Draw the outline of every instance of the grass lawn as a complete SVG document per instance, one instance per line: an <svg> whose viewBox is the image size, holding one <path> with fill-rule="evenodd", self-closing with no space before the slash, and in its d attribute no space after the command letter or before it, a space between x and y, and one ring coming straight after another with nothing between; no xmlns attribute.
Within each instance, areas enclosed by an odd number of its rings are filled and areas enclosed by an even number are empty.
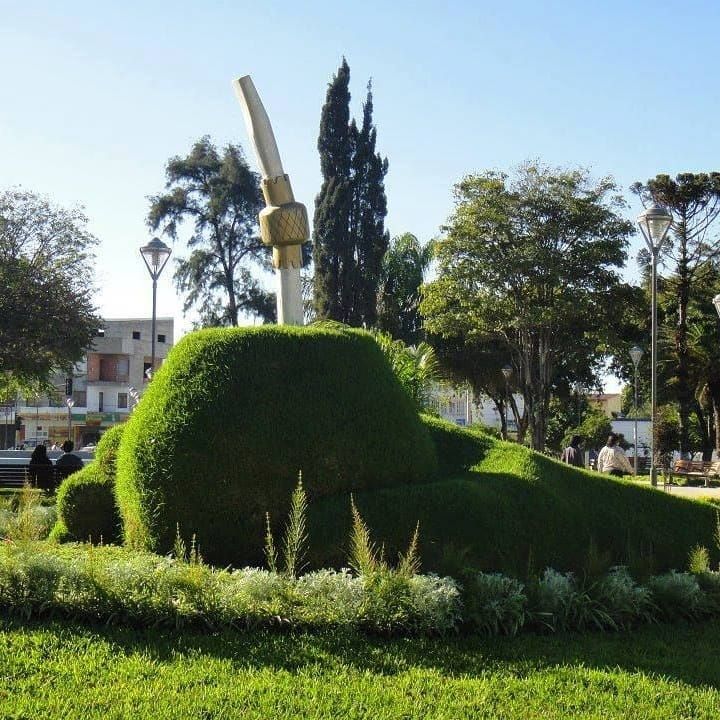
<svg viewBox="0 0 720 720"><path fill-rule="evenodd" d="M204 636L200 634L85 627L63 622L3 622L0 642L0 718L254 718L266 720L284 718L638 718L717 718L720 714L720 664L716 658L720 639L720 622L683 626L656 626L629 634L537 637L509 639L382 640L350 635L324 635L251 633Z"/></svg>

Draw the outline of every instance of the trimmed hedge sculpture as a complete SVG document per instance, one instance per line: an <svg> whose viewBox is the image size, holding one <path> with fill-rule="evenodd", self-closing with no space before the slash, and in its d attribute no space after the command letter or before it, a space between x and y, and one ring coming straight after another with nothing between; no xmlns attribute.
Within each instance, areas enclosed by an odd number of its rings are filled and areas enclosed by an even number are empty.
<svg viewBox="0 0 720 720"><path fill-rule="evenodd" d="M62 482L57 494L58 520L52 534L53 538L60 541L69 540L114 542L120 539L120 519L116 505L114 492L117 452L126 425L117 425L107 430L103 435L97 447L94 461L81 470L71 475Z"/></svg>
<svg viewBox="0 0 720 720"><path fill-rule="evenodd" d="M420 552L424 570L458 577L469 568L527 579L549 567L574 572L578 577L624 564L639 578L687 566L689 552L696 546L708 547L712 568L720 561L716 540L718 517L716 507L591 471L578 469L514 443L498 440L480 431L463 429L436 418L424 417L440 455L441 480L408 487L389 487L354 494L354 502L376 538L381 538L388 558L392 559L405 549L417 522L420 528ZM308 528L311 546L308 559L312 567L347 563L347 538L351 525L350 498L346 496L327 497L309 505Z"/></svg>
<svg viewBox="0 0 720 720"><path fill-rule="evenodd" d="M185 541L195 534L203 556L212 563L237 565L261 561L266 511L276 519L283 515L300 471L309 499L355 491L426 482L437 476L437 458L432 440L374 340L364 331L268 326L253 328L207 329L186 336L173 350L129 420L118 459L117 496L127 544L164 553L172 548L178 524Z"/></svg>

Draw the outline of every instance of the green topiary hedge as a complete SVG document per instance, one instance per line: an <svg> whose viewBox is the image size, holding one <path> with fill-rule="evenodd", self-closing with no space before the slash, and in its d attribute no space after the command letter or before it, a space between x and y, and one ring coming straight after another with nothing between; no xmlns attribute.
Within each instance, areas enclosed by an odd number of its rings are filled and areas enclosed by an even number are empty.
<svg viewBox="0 0 720 720"><path fill-rule="evenodd" d="M420 551L424 569L455 576L466 567L523 578L543 571L548 566L582 575L592 566L626 564L639 576L686 567L689 551L698 544L710 549L713 567L720 558L715 542L716 511L709 503L692 501L594 472L573 468L514 443L505 442L426 417L437 444L442 468L454 468L454 474L447 474L439 481L408 487L391 487L355 493L354 501L378 543L383 541L388 559L405 549L417 521L420 525ZM351 524L350 499L347 495L322 499L309 505L310 565L315 566L347 564L347 538Z"/></svg>
<svg viewBox="0 0 720 720"><path fill-rule="evenodd" d="M258 328L208 329L186 336L173 350L129 420L119 455L117 493L127 543L165 553L173 546L177 523L186 539L195 533L202 553L210 562L240 564L261 560L264 513L269 510L275 517L284 512L300 470L310 499L353 491L428 481L438 473L434 444L374 340L364 331L267 326Z"/></svg>
<svg viewBox="0 0 720 720"><path fill-rule="evenodd" d="M120 519L116 505L114 492L117 452L126 425L118 425L106 431L99 442L93 462L78 472L71 475L62 482L57 494L58 521L51 534L51 538L62 541L71 540L114 542L120 538Z"/></svg>
<svg viewBox="0 0 720 720"><path fill-rule="evenodd" d="M439 465L439 473L441 477L452 477L464 473L481 461L485 453L491 446L493 442L490 436L471 428L466 429L440 418L429 415L422 415L421 420L428 430L435 446Z"/></svg>

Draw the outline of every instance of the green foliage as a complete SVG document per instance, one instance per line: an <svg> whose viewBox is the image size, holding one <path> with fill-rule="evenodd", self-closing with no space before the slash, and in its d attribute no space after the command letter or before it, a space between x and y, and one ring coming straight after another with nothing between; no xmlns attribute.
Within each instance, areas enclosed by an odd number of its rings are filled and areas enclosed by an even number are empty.
<svg viewBox="0 0 720 720"><path fill-rule="evenodd" d="M384 227L387 205L384 183L389 164L376 150L376 129L373 123L373 104L370 82L368 87L361 126L350 120L349 66L344 59L328 88L325 104L322 109L318 147L323 182L316 200L313 226L314 302L318 317L335 320L354 326L374 327L376 323L378 287L381 279L382 263L390 239Z"/></svg>
<svg viewBox="0 0 720 720"><path fill-rule="evenodd" d="M99 442L95 451L94 460L97 464L99 469L105 476L114 480L116 476L116 469L117 457L120 445L125 429L125 424L120 424L107 429L103 434Z"/></svg>
<svg viewBox="0 0 720 720"><path fill-rule="evenodd" d="M57 492L58 521L66 532L61 534L59 527L57 537L64 535L66 540L78 540L94 542L114 542L120 538L120 524L114 496L112 481L107 478L93 462L64 480Z"/></svg>
<svg viewBox="0 0 720 720"><path fill-rule="evenodd" d="M492 401L500 417L501 425L506 427L511 414L515 421L517 442L523 444L528 419L525 410L521 413L513 394L519 391L515 372L507 381L502 371L510 359L506 342L499 339L477 338L462 332L457 335L430 335L428 340L436 350L444 376L461 385L468 383L476 397L485 395Z"/></svg>
<svg viewBox="0 0 720 720"><path fill-rule="evenodd" d="M420 534L418 522L411 538L409 546L406 552L400 554L397 569L398 574L409 578L420 573L421 562L419 552L419 540Z"/></svg>
<svg viewBox="0 0 720 720"><path fill-rule="evenodd" d="M670 375L668 384L672 387L673 400L677 400L679 412L679 446L682 453L690 452L690 415L693 407L697 408L695 394L697 379L690 339L689 310L691 302L696 296L706 293L708 267L715 265L720 257L720 238L715 230L720 211L720 172L704 173L682 173L673 178L665 174L660 174L644 183L635 183L632 188L645 204L650 201L659 203L670 211L673 217L671 229L661 249L661 259L672 271L668 289L673 296L673 311L667 319L668 351L665 355ZM707 437L705 449L712 450L712 445ZM640 261L646 263L649 259L646 251ZM701 422L700 431L706 434Z"/></svg>
<svg viewBox="0 0 720 720"><path fill-rule="evenodd" d="M378 295L378 327L395 339L401 340L409 345L415 345L423 339L422 318L419 311L420 297L420 289L423 283L425 273L432 259L432 242L422 246L418 239L410 233L405 233L393 239L383 258L381 280Z"/></svg>
<svg viewBox="0 0 720 720"><path fill-rule="evenodd" d="M588 569L588 547L594 543L606 566L627 564L638 577L686 566L688 553L694 545L710 543L715 529L715 510L710 504L687 500L634 484L565 465L514 443L507 443L431 418L425 418L439 450L443 479L435 482L354 492L354 500L366 523L385 544L387 558L403 550L417 520L423 529L420 545L424 570L445 573L457 571L451 556L462 552L465 566L526 579L529 557L537 570L551 566L584 577ZM352 521L347 495L319 499L309 507L310 566L341 565L347 561L344 546ZM713 566L720 558L720 551L710 548Z"/></svg>
<svg viewBox="0 0 720 720"><path fill-rule="evenodd" d="M647 584L654 602L658 608L660 618L670 622L676 621L680 619L696 619L702 616L708 608L697 578L693 574L673 571L650 579Z"/></svg>
<svg viewBox="0 0 720 720"><path fill-rule="evenodd" d="M709 552L706 547L697 545L690 551L688 559L688 570L691 574L700 575L710 571L710 557Z"/></svg>
<svg viewBox="0 0 720 720"><path fill-rule="evenodd" d="M293 492L291 498L290 510L283 543L283 554L286 573L291 577L295 578L303 568L307 541L306 519L307 511L307 500L300 476L297 486Z"/></svg>
<svg viewBox="0 0 720 720"><path fill-rule="evenodd" d="M92 298L92 283L93 249L98 240L87 230L87 217L78 209L62 209L55 206L46 198L18 188L0 192L0 286L4 289L0 296L0 388L16 381L25 384L44 381L52 370L72 367L91 345L95 332L101 321L96 315Z"/></svg>
<svg viewBox="0 0 720 720"><path fill-rule="evenodd" d="M677 409L668 405L657 408L653 433L654 435L654 449L656 457L656 462L661 467L669 471L672 461L673 451L678 449L680 441L680 424Z"/></svg>
<svg viewBox="0 0 720 720"><path fill-rule="evenodd" d="M590 588L590 594L608 614L612 622L612 629L626 630L640 623L654 622L657 618L657 609L652 600L650 590L637 584L626 567L616 566Z"/></svg>
<svg viewBox="0 0 720 720"><path fill-rule="evenodd" d="M435 245L439 277L425 287L421 309L428 332L447 338L471 337L474 343L494 349L500 342L517 371L528 417L532 447L545 449L547 405L553 387L572 378L592 379L597 372L604 348L616 334L618 310L635 295L622 283L618 269L623 266L632 225L620 215L625 206L612 179L593 180L585 169L563 170L526 162L511 176L496 171L467 176L455 187L456 205L443 237Z"/></svg>
<svg viewBox="0 0 720 720"><path fill-rule="evenodd" d="M220 152L206 135L195 143L187 157L175 156L168 161L166 168L166 193L152 197L147 222L153 231L160 229L175 241L179 226L185 219L193 223L193 230L187 241L190 257L176 259L175 284L179 292L184 293L184 311L199 310L201 326L237 325L240 314L258 315L269 322L275 318L274 298L265 291L249 269L250 264L262 265L268 251L258 237L257 216L262 206L259 176L249 168L240 146L228 145Z"/></svg>
<svg viewBox="0 0 720 720"><path fill-rule="evenodd" d="M19 494L12 498L2 498L0 505L0 538L17 543L34 541L46 538L55 522L56 516L54 508L43 506L42 501L42 493L32 488L29 484L25 484Z"/></svg>
<svg viewBox="0 0 720 720"><path fill-rule="evenodd" d="M431 391L440 378L440 368L434 349L424 341L416 346L408 346L401 340L393 340L391 336L377 331L372 334L389 363L396 377L415 404L418 410L428 410Z"/></svg>
<svg viewBox="0 0 720 720"><path fill-rule="evenodd" d="M463 622L466 626L473 631L483 635L491 636L500 634L513 636L517 634L525 624L528 600L521 582L497 573L467 572L462 575Z"/></svg>
<svg viewBox="0 0 720 720"><path fill-rule="evenodd" d="M123 423L108 429L103 435L96 450L94 462L63 480L57 494L58 526L53 532L53 538L60 541L75 540L111 543L120 540L120 520L115 498L116 460L125 427Z"/></svg>
<svg viewBox="0 0 720 720"><path fill-rule="evenodd" d="M582 422L576 427L567 430L562 441L563 448L569 445L573 435L578 435L582 437L584 446L588 448L598 449L602 447L606 444L608 436L612 431L612 426L610 421L604 413L599 408L593 407L588 407L585 412Z"/></svg>
<svg viewBox="0 0 720 720"><path fill-rule="evenodd" d="M265 512L277 517L284 513L295 478L301 469L309 499L387 486L423 482L435 477L437 465L433 443L374 340L366 332L323 328L265 327L203 330L185 337L173 350L130 419L119 455L117 493L126 540L132 545L168 552L172 546L176 523L200 538L208 562L234 565L261 562L259 551L265 531Z"/></svg>
<svg viewBox="0 0 720 720"><path fill-rule="evenodd" d="M236 571L215 569L204 564L191 548L189 559L184 556L185 547L181 538L176 549L180 557L163 557L112 546L32 544L6 544L0 547L0 609L26 617L51 614L77 619L149 627L196 627L200 629L276 627L353 627L394 634L447 632L456 627L459 593L450 578L404 576L389 570L368 578L327 570L299 577L250 568Z"/></svg>
<svg viewBox="0 0 720 720"><path fill-rule="evenodd" d="M272 572L278 572L278 557L271 526L269 513L266 513L265 519L266 521L265 548L265 558L268 569Z"/></svg>
<svg viewBox="0 0 720 720"><path fill-rule="evenodd" d="M462 428L443 419L424 414L421 419L429 431L437 451L440 474L442 478L451 478L461 474L471 469L481 461L485 453L492 445L492 440L489 435L475 428Z"/></svg>
<svg viewBox="0 0 720 720"><path fill-rule="evenodd" d="M350 567L358 575L370 576L380 568L382 563L378 549L371 539L369 529L363 520L351 495L352 527L350 537L350 552L348 560Z"/></svg>

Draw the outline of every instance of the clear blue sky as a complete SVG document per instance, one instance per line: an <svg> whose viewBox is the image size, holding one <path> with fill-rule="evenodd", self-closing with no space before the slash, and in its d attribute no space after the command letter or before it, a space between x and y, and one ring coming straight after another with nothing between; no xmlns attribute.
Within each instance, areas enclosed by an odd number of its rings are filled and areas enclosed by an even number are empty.
<svg viewBox="0 0 720 720"><path fill-rule="evenodd" d="M320 111L328 82L344 54L350 63L354 113L358 116L367 81L372 76L379 150L389 158L387 225L392 235L411 230L424 241L437 234L452 206L451 186L466 172L510 167L530 157L561 165L585 165L598 175L612 174L623 188L661 172L717 170L720 163L720 105L717 75L720 2L606 2L572 1L287 3L271 2L47 2L0 0L0 188L20 184L65 204L82 203L101 242L97 266L100 310L108 317L150 314L150 282L136 249L150 238L146 227L147 197L163 189L165 161L172 155L186 152L196 138L209 133L218 143L239 142L249 150L240 110L229 83L236 75L251 74L269 112L283 159L299 198L311 209L320 181L316 144ZM175 316L178 330L186 325L168 273L161 278L158 313Z"/></svg>

